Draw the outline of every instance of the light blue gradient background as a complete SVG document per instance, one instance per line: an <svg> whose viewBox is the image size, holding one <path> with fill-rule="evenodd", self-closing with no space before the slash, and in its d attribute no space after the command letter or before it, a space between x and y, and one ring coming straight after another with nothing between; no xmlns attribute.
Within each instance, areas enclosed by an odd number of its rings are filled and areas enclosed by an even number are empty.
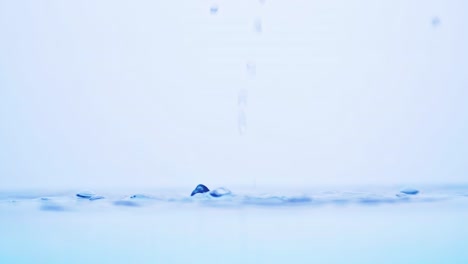
<svg viewBox="0 0 468 264"><path fill-rule="evenodd" d="M343 0L321 1L267 1L262 5L257 1L217 1L219 13L211 16L209 9L213 1L52 1L0 0L0 188L124 187L194 185L202 182L210 185L325 184L361 184L454 183L467 182L468 164L468 1L355 1ZM237 95L240 89L248 89L247 133L239 136L237 125L238 112ZM256 62L257 72L255 78L249 78L245 63ZM260 35L253 30L255 20L261 18L263 31ZM435 17L440 18L440 26L434 27L431 21Z"/></svg>

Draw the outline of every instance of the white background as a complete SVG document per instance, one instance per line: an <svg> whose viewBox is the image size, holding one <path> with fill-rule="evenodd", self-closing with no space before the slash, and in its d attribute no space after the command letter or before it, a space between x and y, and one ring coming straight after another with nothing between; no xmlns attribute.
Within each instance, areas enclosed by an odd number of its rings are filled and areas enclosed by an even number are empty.
<svg viewBox="0 0 468 264"><path fill-rule="evenodd" d="M206 184L276 185L357 184L455 183L466 182L468 170L468 50L468 5L466 1L295 1L187 1L0 1L0 188L49 187L149 187ZM248 90L246 113L247 131L240 136L238 94L242 90ZM248 62L257 66L255 75L245 69ZM209 12L213 3L219 7L216 15ZM261 32L255 32L255 24L261 23Z"/></svg>

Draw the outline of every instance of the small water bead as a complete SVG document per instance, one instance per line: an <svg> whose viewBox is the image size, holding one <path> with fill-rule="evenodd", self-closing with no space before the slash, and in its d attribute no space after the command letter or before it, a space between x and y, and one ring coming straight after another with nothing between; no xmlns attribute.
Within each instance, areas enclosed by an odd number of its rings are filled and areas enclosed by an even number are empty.
<svg viewBox="0 0 468 264"><path fill-rule="evenodd" d="M248 61L246 64L246 70L249 77L252 78L256 76L256 63L253 61Z"/></svg>
<svg viewBox="0 0 468 264"><path fill-rule="evenodd" d="M241 135L245 134L247 127L247 118L244 110L240 110L239 112L238 121L238 126L239 134Z"/></svg>
<svg viewBox="0 0 468 264"><path fill-rule="evenodd" d="M217 5L212 5L210 8L210 13L213 15L217 14L219 9Z"/></svg>
<svg viewBox="0 0 468 264"><path fill-rule="evenodd" d="M260 18L258 18L254 20L254 30L255 32L260 34L260 32L261 34L263 30L262 29L262 22Z"/></svg>
<svg viewBox="0 0 468 264"><path fill-rule="evenodd" d="M247 106L248 94L247 90L245 89L241 89L238 94L238 106L244 108Z"/></svg>

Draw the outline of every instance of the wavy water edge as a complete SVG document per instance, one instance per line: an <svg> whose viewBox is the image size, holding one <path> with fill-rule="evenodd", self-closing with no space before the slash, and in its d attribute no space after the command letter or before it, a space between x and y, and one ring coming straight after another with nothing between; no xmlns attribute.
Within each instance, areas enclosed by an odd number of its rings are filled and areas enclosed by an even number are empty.
<svg viewBox="0 0 468 264"><path fill-rule="evenodd" d="M53 211L57 212L68 211L95 205L123 207L142 207L161 204L194 204L213 207L231 207L254 206L271 207L337 205L373 205L440 202L459 199L468 201L468 189L464 188L453 189L435 188L428 191L407 188L399 190L360 191L329 191L302 193L283 195L281 194L235 193L226 188L218 188L209 192L199 193L192 192L192 196L179 193L139 193L129 194L80 192L0 192L0 201L3 205L36 207L43 211Z"/></svg>

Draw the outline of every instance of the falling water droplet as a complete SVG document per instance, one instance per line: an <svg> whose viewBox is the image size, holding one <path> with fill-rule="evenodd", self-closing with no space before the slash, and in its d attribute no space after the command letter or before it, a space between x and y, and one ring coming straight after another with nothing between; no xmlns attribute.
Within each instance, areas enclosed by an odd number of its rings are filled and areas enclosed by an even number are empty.
<svg viewBox="0 0 468 264"><path fill-rule="evenodd" d="M258 34L262 33L262 22L260 18L256 18L258 19L255 19L254 24L254 28L255 32L259 33Z"/></svg>
<svg viewBox="0 0 468 264"><path fill-rule="evenodd" d="M211 6L210 9L210 13L213 15L217 14L218 10L219 9L217 5L216 6L215 4Z"/></svg>
<svg viewBox="0 0 468 264"><path fill-rule="evenodd" d="M247 127L247 120L246 115L244 111L245 110L240 110L239 113L238 120L238 124L239 134L241 135L245 134Z"/></svg>
<svg viewBox="0 0 468 264"><path fill-rule="evenodd" d="M251 61L246 63L246 69L248 76L252 78L256 76L256 63Z"/></svg>
<svg viewBox="0 0 468 264"><path fill-rule="evenodd" d="M238 103L239 107L243 108L247 106L248 93L246 89L241 89L238 94Z"/></svg>
<svg viewBox="0 0 468 264"><path fill-rule="evenodd" d="M432 18L431 23L434 28L438 27L439 26L441 22L439 17L436 16Z"/></svg>

